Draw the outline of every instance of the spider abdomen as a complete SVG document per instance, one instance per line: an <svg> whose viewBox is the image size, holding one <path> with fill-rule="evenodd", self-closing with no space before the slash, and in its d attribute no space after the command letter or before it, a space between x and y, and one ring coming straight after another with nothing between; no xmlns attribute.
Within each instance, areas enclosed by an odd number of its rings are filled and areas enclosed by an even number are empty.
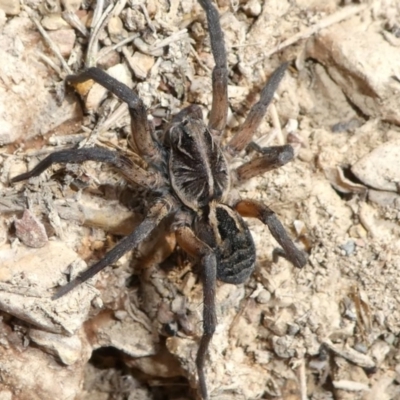
<svg viewBox="0 0 400 400"><path fill-rule="evenodd" d="M245 282L254 270L256 255L255 245L248 227L243 219L238 213L228 206L223 204L218 204L214 202L210 204L208 215L204 214L198 217L195 223L195 230L199 238L209 245L215 252L217 259L217 279L226 283L239 284Z"/></svg>
<svg viewBox="0 0 400 400"><path fill-rule="evenodd" d="M219 259L217 265L217 279L227 283L237 284L245 282L254 270L256 256L255 245L248 227L240 215L227 206L223 205L216 206L216 216L219 241L216 251Z"/></svg>
<svg viewBox="0 0 400 400"><path fill-rule="evenodd" d="M184 204L190 208L196 211L205 207L212 201L221 201L228 190L230 185L230 178L227 163L221 149L202 120L191 118L187 118L183 122L173 125L167 133L167 144L170 148L169 159L169 170L171 183L175 193Z"/></svg>

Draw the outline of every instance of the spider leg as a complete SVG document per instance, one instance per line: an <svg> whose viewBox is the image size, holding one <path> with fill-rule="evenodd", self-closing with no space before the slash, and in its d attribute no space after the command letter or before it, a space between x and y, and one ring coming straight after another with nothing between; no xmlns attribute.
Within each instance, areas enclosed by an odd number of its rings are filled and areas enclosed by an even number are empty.
<svg viewBox="0 0 400 400"><path fill-rule="evenodd" d="M260 95L260 99L257 103L253 105L245 121L239 130L229 142L227 146L227 149L232 156L244 149L250 142L254 133L260 124L266 113L268 106L272 100L275 92L284 75L288 65L288 63L284 63L273 72L265 86L262 90Z"/></svg>
<svg viewBox="0 0 400 400"><path fill-rule="evenodd" d="M217 10L213 5L210 0L199 0L200 5L204 10L206 14L208 23L208 28L210 36L211 48L215 62L215 66L212 73L213 98L209 121L209 128L216 132L217 135L221 135L226 125L228 109L228 95L227 90L228 82L227 59L223 35Z"/></svg>
<svg viewBox="0 0 400 400"><path fill-rule="evenodd" d="M55 300L63 296L75 288L95 275L106 267L115 262L130 250L137 247L142 241L146 239L153 230L158 226L161 221L170 214L172 208L172 204L167 200L156 202L150 209L146 217L138 227L129 235L125 237L111 250L107 253L103 259L93 265L67 284L58 289L51 299Z"/></svg>
<svg viewBox="0 0 400 400"><path fill-rule="evenodd" d="M246 163L245 163L236 169L236 174L239 182L245 181L255 176L260 175L268 171L281 167L293 159L294 155L293 147L291 145L275 146L262 148L253 142L248 147L252 147L262 154L263 156L257 157Z"/></svg>
<svg viewBox="0 0 400 400"><path fill-rule="evenodd" d="M216 327L217 321L215 310L216 282L216 276L217 264L216 257L212 249L206 244L196 237L193 231L188 226L177 228L176 233L177 241L183 250L184 250L190 255L198 259L202 267L201 274L203 285L203 334L201 338L199 347L196 359L196 363L198 374L200 393L203 400L207 400L208 396L204 368L206 355Z"/></svg>
<svg viewBox="0 0 400 400"><path fill-rule="evenodd" d="M81 163L85 161L97 161L107 163L113 166L126 176L129 180L142 186L150 188L155 188L159 186L162 178L157 172L147 171L135 164L128 158L114 151L100 147L91 147L93 148L71 149L58 151L50 154L36 165L32 170L17 176L11 179L12 183L18 182L39 175L53 164L58 163Z"/></svg>
<svg viewBox="0 0 400 400"><path fill-rule="evenodd" d="M92 67L77 75L68 75L66 81L72 84L76 84L84 82L91 79L98 83L129 105L128 106L131 118L131 137L130 143L134 151L141 156L147 161L151 163L157 163L161 158L161 152L156 142L153 138L153 129L147 118L147 111L142 100L126 85L112 77L102 70L96 67Z"/></svg>
<svg viewBox="0 0 400 400"><path fill-rule="evenodd" d="M269 207L262 203L254 200L247 199L245 200L240 200L234 207L243 217L251 217L259 219L262 222L267 225L272 235L279 244L282 247L286 257L295 267L302 268L307 262L307 258L304 252L300 251L295 245L288 235L281 223L274 213Z"/></svg>

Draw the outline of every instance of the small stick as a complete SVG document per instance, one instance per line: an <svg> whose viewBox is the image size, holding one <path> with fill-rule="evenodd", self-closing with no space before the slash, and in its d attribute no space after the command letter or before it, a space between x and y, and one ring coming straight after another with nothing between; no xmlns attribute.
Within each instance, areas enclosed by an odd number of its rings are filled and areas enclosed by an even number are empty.
<svg viewBox="0 0 400 400"><path fill-rule="evenodd" d="M365 4L357 6L349 6L342 9L333 14L332 14L321 20L314 25L296 34L279 44L269 51L263 54L263 56L253 61L248 64L250 66L254 65L289 46L303 39L307 39L314 34L323 29L340 22L369 8L369 4Z"/></svg>
<svg viewBox="0 0 400 400"><path fill-rule="evenodd" d="M153 25L146 8L143 3L140 3L140 6L145 17L147 23L149 27L153 33L156 33L156 29L155 29L154 25Z"/></svg>
<svg viewBox="0 0 400 400"><path fill-rule="evenodd" d="M112 46L106 51L105 51L98 56L95 61L95 65L97 65L98 61L113 51L133 41L140 36L140 35L136 33L124 39L116 44Z"/></svg>
<svg viewBox="0 0 400 400"><path fill-rule="evenodd" d="M87 37L89 33L88 30L75 13L71 11L65 11L63 12L62 13L62 17L69 25L77 30L85 37Z"/></svg>
<svg viewBox="0 0 400 400"><path fill-rule="evenodd" d="M159 42L157 42L153 45L149 47L149 51L152 52L168 45L176 41L181 40L180 36L187 36L187 30L186 28L172 34L172 35L164 39Z"/></svg>
<svg viewBox="0 0 400 400"><path fill-rule="evenodd" d="M306 377L305 362L303 357L300 362L300 365L298 369L299 378L300 388L300 392L301 400L308 400L307 393L307 382Z"/></svg>
<svg viewBox="0 0 400 400"><path fill-rule="evenodd" d="M43 53L39 51L37 51L35 52L39 59L40 59L54 70L55 70L58 75L59 75L62 80L63 78L63 76L61 68L51 59Z"/></svg>
<svg viewBox="0 0 400 400"><path fill-rule="evenodd" d="M90 67L94 65L94 59L97 54L97 50L98 36L102 28L111 16L111 12L113 8L113 4L111 3L104 12L98 19L98 22L93 26L93 32L91 32L87 52L85 63L85 67ZM98 3L95 10L95 16L97 12L98 14L100 8Z"/></svg>
<svg viewBox="0 0 400 400"><path fill-rule="evenodd" d="M279 145L284 145L285 143L285 139L283 135L278 113L276 107L274 103L273 103L269 105L269 110L276 137Z"/></svg>
<svg viewBox="0 0 400 400"><path fill-rule="evenodd" d="M24 8L27 13L36 26L46 43L50 48L55 55L59 60L64 70L67 74L72 74L72 71L65 60L60 51L58 47L50 37L42 26L40 22L34 13L29 7L25 6Z"/></svg>

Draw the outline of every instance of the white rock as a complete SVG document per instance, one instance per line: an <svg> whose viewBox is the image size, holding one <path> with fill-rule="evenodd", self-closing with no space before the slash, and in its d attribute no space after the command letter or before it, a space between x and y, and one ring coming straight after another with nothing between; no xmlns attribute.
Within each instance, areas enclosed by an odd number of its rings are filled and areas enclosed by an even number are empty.
<svg viewBox="0 0 400 400"><path fill-rule="evenodd" d="M399 75L400 53L383 38L380 27L360 20L358 16L342 23L323 30L317 35L307 48L308 55L316 59L324 65L332 79L337 83L349 99L365 114L372 117L385 119L396 124L400 123L398 83L392 77Z"/></svg>
<svg viewBox="0 0 400 400"><path fill-rule="evenodd" d="M1 400L16 399L39 399L43 400L64 399L75 399L79 397L82 392L82 384L86 362L78 362L71 368L61 368L59 362L51 355L47 354L40 349L29 346L25 348L15 343L15 335L3 334L4 339L0 351L0 358L2 361L2 369L7 372L2 376L2 386L0 394ZM2 332L9 332L10 327L3 324L1 325ZM7 397L8 390L4 388L11 388L13 391L13 397ZM15 390L18 393L16 397Z"/></svg>
<svg viewBox="0 0 400 400"><path fill-rule="evenodd" d="M78 255L61 242L49 241L45 246L35 249L26 247L22 245L3 245L0 249L0 310L4 311L39 328L52 332L58 333L65 332L72 333L79 329L88 316L91 301L95 295L94 290L88 290L87 285L81 285L69 294L57 300L51 300L52 289L65 279L65 271L79 259ZM81 266L85 269L85 263L81 262Z"/></svg>
<svg viewBox="0 0 400 400"><path fill-rule="evenodd" d="M137 51L131 57L127 57L128 62L134 73L137 78L142 79L146 79L150 70L153 66L155 62L155 58L146 54Z"/></svg>
<svg viewBox="0 0 400 400"><path fill-rule="evenodd" d="M130 318L126 318L123 320L116 320L113 317L107 318L107 315L101 315L89 322L93 336L93 345L95 348L111 346L122 351L127 354L133 357L144 357L156 354L157 350L155 346L154 339L149 331L140 323Z"/></svg>
<svg viewBox="0 0 400 400"><path fill-rule="evenodd" d="M262 10L262 7L260 2L256 0L250 0L250 1L246 3L243 7L243 9L248 16L250 17L254 17L259 16Z"/></svg>
<svg viewBox="0 0 400 400"><path fill-rule="evenodd" d="M19 0L0 0L0 9L1 9L8 15L18 15L20 12L20 4Z"/></svg>
<svg viewBox="0 0 400 400"><path fill-rule="evenodd" d="M38 345L45 349L46 352L50 354L55 355L66 365L74 365L77 361L82 360L88 361L91 355L91 347L85 338L84 340L84 335L77 334L70 337L64 335L47 332L35 329L29 329L29 337Z"/></svg>
<svg viewBox="0 0 400 400"><path fill-rule="evenodd" d="M359 160L356 164L352 166L352 171L360 181L367 185L376 189L381 190L396 192L400 183L400 139L387 142L383 144Z"/></svg>

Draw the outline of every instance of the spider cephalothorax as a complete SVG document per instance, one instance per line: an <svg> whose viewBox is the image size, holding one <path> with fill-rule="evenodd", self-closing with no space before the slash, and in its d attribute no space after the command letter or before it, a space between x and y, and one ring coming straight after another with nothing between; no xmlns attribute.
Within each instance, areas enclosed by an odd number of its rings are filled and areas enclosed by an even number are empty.
<svg viewBox="0 0 400 400"><path fill-rule="evenodd" d="M208 398L204 369L207 350L216 327L215 302L216 280L236 284L243 283L253 271L256 257L255 248L250 232L242 217L257 218L267 225L270 231L282 248L285 256L297 267L302 268L306 262L306 257L293 243L271 209L258 201L230 196L231 186L283 165L293 158L293 148L289 145L261 148L251 142L253 134L259 125L287 67L284 63L273 73L260 95L260 101L253 106L244 124L223 149L220 144L221 137L226 125L228 106L227 88L228 80L226 56L222 33L217 12L210 0L198 0L206 13L209 27L212 50L216 65L212 73L213 91L213 101L208 124L204 123L199 106L189 106L176 115L163 135L155 135L143 103L131 89L97 68L90 68L78 75L66 77L68 82L74 84L91 79L103 86L128 104L131 119L132 135L129 141L137 159L130 158L116 151L98 147L65 150L53 153L40 162L33 170L13 178L12 183L38 175L55 163L79 163L90 160L108 163L117 169L129 180L154 192L159 197L151 204L143 222L129 235L124 238L99 261L56 292L53 298L57 299L117 260L126 252L136 247L152 233L162 220L175 216L173 224L178 244L198 262L203 286L203 332L196 360L201 398ZM230 170L229 163L230 158L250 145L258 154L255 158L235 169Z"/></svg>

